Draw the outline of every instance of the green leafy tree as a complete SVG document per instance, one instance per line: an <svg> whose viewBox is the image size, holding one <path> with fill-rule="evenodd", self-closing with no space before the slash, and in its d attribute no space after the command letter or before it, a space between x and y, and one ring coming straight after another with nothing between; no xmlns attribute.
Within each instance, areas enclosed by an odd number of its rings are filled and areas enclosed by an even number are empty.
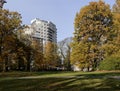
<svg viewBox="0 0 120 91"><path fill-rule="evenodd" d="M103 46L103 49L107 52L105 54L106 58L100 63L99 69L102 70L120 70L120 64L119 66L120 62L120 41L119 43L120 39L120 0L116 0L116 2L113 6L112 10L113 16L113 29L112 27L113 33L112 32L113 35L111 36L115 36L111 38L113 39L107 43Z"/></svg>
<svg viewBox="0 0 120 91"><path fill-rule="evenodd" d="M74 35L73 42L71 46L72 46L71 61L72 64L78 65L81 69L86 68L89 70L90 67L95 68L97 68L99 64L99 63L104 57L104 50L102 50L102 45L109 41L111 32L112 32L111 30L113 22L112 21L112 14L109 5L104 3L104 2L100 0L101 1L95 2L90 2L90 4L82 8L79 13L76 14L74 26L75 30Z"/></svg>
<svg viewBox="0 0 120 91"><path fill-rule="evenodd" d="M120 41L119 43L120 39L120 0L116 0L116 2L113 7L113 11L114 23L114 28L116 37L113 42L114 42L114 46L117 47L114 49L118 50L116 51L118 55L119 53L120 55Z"/></svg>
<svg viewBox="0 0 120 91"><path fill-rule="evenodd" d="M120 70L120 56L116 55L111 55L113 56L108 57L104 60L101 62L100 61L99 70Z"/></svg>
<svg viewBox="0 0 120 91"><path fill-rule="evenodd" d="M103 48L105 51L105 57L111 57L111 56L120 54L120 41L119 43L120 39L120 25L119 27L120 23L120 17L119 19L120 15L120 1L118 0L116 0L116 2L113 6L112 10L113 18L113 26L111 30L112 30L110 37L109 43L108 41L104 46L103 44Z"/></svg>

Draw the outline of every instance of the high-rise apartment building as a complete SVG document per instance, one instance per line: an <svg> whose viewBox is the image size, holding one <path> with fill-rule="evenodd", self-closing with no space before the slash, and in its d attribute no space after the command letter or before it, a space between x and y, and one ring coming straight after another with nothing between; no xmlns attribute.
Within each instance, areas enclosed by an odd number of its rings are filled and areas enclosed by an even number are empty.
<svg viewBox="0 0 120 91"><path fill-rule="evenodd" d="M29 25L29 28L25 29L25 33L31 35L32 38L40 39L43 40L44 43L49 42L57 43L57 30L56 25L49 21L41 20L37 18L35 20L34 18L31 22L31 25Z"/></svg>
<svg viewBox="0 0 120 91"><path fill-rule="evenodd" d="M45 47L47 43L48 42L57 43L57 30L56 25L49 21L41 20L37 18L32 20L30 25L28 25L28 27L24 29L24 32L22 32L26 37L27 35L27 39L31 41L32 42L30 42L33 48L36 48L40 51L44 53L45 53L46 47ZM34 60L31 60L31 68L34 68ZM37 48L36 46L37 44Z"/></svg>

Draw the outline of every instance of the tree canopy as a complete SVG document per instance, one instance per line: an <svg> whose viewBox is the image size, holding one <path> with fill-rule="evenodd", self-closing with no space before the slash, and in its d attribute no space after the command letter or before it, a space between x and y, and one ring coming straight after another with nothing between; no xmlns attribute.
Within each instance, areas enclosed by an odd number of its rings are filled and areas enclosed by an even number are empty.
<svg viewBox="0 0 120 91"><path fill-rule="evenodd" d="M8 61L9 53L12 52L12 51L14 47L13 47L15 44L14 45L16 37L14 33L17 31L15 30L18 30L21 25L21 15L19 13L15 12L11 12L7 10L3 9L0 9L0 57L3 68L3 72L4 71L6 70L6 66L8 63Z"/></svg>
<svg viewBox="0 0 120 91"><path fill-rule="evenodd" d="M98 67L99 61L103 60L104 56L104 52L106 52L101 47L109 41L110 41L112 34L112 28L113 22L112 13L109 5L104 3L104 2L100 0L101 1L95 2L90 2L89 5L86 6L81 9L79 13L77 13L75 18L74 27L75 31L74 32L74 36L72 45L71 62L73 64L79 65L78 66L82 69L87 67L89 71L90 66L91 68L95 68Z"/></svg>

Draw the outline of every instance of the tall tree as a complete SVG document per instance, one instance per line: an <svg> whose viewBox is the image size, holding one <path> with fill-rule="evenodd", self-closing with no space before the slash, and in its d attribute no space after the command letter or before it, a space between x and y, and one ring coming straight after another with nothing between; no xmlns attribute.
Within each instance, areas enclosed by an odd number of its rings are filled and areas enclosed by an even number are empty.
<svg viewBox="0 0 120 91"><path fill-rule="evenodd" d="M71 69L70 60L71 47L70 44L72 40L72 37L68 37L70 38L65 38L65 39L59 42L58 43L58 50L61 61L61 66L63 66L66 70L70 70Z"/></svg>
<svg viewBox="0 0 120 91"><path fill-rule="evenodd" d="M45 46L44 57L45 55L45 62L47 67L53 68L57 66L57 62L59 59L59 57L57 51L57 45L55 43L51 42L47 42Z"/></svg>
<svg viewBox="0 0 120 91"><path fill-rule="evenodd" d="M34 49L33 52L33 59L34 63L33 61L34 70L38 71L36 70L42 70L44 65L43 58L43 41L40 42L40 40L35 40L35 38L32 42L32 48Z"/></svg>
<svg viewBox="0 0 120 91"><path fill-rule="evenodd" d="M104 45L103 44L103 49L106 51L105 54L106 57L109 57L114 55L115 56L119 54L120 52L120 42L119 44L120 38L120 25L119 27L120 23L120 1L118 0L116 0L116 2L113 6L112 10L113 18L113 26L111 30L112 30L111 39L111 40Z"/></svg>
<svg viewBox="0 0 120 91"><path fill-rule="evenodd" d="M26 71L30 71L31 69L31 63L33 59L33 54L35 53L33 53L35 49L35 47L33 47L32 43L33 43L30 35L27 35L25 32L25 28L28 26L22 25L24 26L20 26L22 27L16 32L18 40L17 42L16 40L16 44L18 44L17 47L18 47L17 50L20 46L20 49L22 46L23 53L22 51L23 55L23 58L25 62L23 63L27 63L25 65L25 69ZM18 57L20 53L19 52L18 50ZM23 45L20 45L21 44Z"/></svg>
<svg viewBox="0 0 120 91"><path fill-rule="evenodd" d="M116 2L113 6L112 8L113 20L112 35L111 41L110 41L103 46L103 48L106 52L106 55L105 56L109 58L111 56L115 56L115 57L120 54L120 41L119 43L120 39L120 0L116 0Z"/></svg>
<svg viewBox="0 0 120 91"><path fill-rule="evenodd" d="M65 69L66 67L69 72L71 69L70 56L71 52L71 48L70 44L68 44L66 45L68 49L67 48L66 55L64 61L64 63Z"/></svg>
<svg viewBox="0 0 120 91"><path fill-rule="evenodd" d="M119 43L120 39L120 0L116 0L116 2L113 6L112 10L113 10L114 24L114 28L116 37L113 42L114 42L114 46L116 46L116 51L118 52L117 55L119 53L120 55L120 41Z"/></svg>
<svg viewBox="0 0 120 91"><path fill-rule="evenodd" d="M9 51L10 53L10 49L6 50L7 45L6 47L5 43L8 42L6 39L10 38L10 34L12 36L15 31L21 26L21 17L19 13L15 12L11 12L7 10L1 9L0 10L0 57L2 58L0 58L2 61L3 67L3 71L7 70L6 69L6 65L7 61L6 63L6 58L4 58L3 54L5 54L3 53L7 51L8 52ZM12 38L11 39L12 41Z"/></svg>
<svg viewBox="0 0 120 91"><path fill-rule="evenodd" d="M120 0L116 0L116 2L113 6L113 12L120 13Z"/></svg>
<svg viewBox="0 0 120 91"><path fill-rule="evenodd" d="M71 61L72 64L78 65L81 69L86 68L89 70L90 67L95 68L97 67L99 63L103 58L104 57L103 52L104 52L101 47L104 44L108 41L109 41L109 38L112 31L111 32L112 24L112 14L109 5L104 3L104 2L100 0L101 1L95 2L90 2L89 5L86 6L81 9L79 13L76 14L74 26L75 30L74 35L72 46Z"/></svg>

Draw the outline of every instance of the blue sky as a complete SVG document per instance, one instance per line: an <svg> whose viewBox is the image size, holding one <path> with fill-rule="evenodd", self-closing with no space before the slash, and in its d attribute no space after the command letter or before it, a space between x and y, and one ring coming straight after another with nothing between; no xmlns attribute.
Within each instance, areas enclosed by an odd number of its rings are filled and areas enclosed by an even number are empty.
<svg viewBox="0 0 120 91"><path fill-rule="evenodd" d="M67 37L69 37L73 36L74 28L74 19L77 11L78 13L80 9L80 8L84 6L89 4L90 1L99 1L97 0L6 0L7 2L8 3L4 5L5 10L6 9L9 9L11 11L15 11L19 12L22 16L23 25L24 24L30 24L30 21L35 18L38 18L42 20L46 20L51 21L55 24L56 24L57 30L58 28L57 37L58 41L59 41ZM104 0L104 1L112 6L115 2L115 0Z"/></svg>

